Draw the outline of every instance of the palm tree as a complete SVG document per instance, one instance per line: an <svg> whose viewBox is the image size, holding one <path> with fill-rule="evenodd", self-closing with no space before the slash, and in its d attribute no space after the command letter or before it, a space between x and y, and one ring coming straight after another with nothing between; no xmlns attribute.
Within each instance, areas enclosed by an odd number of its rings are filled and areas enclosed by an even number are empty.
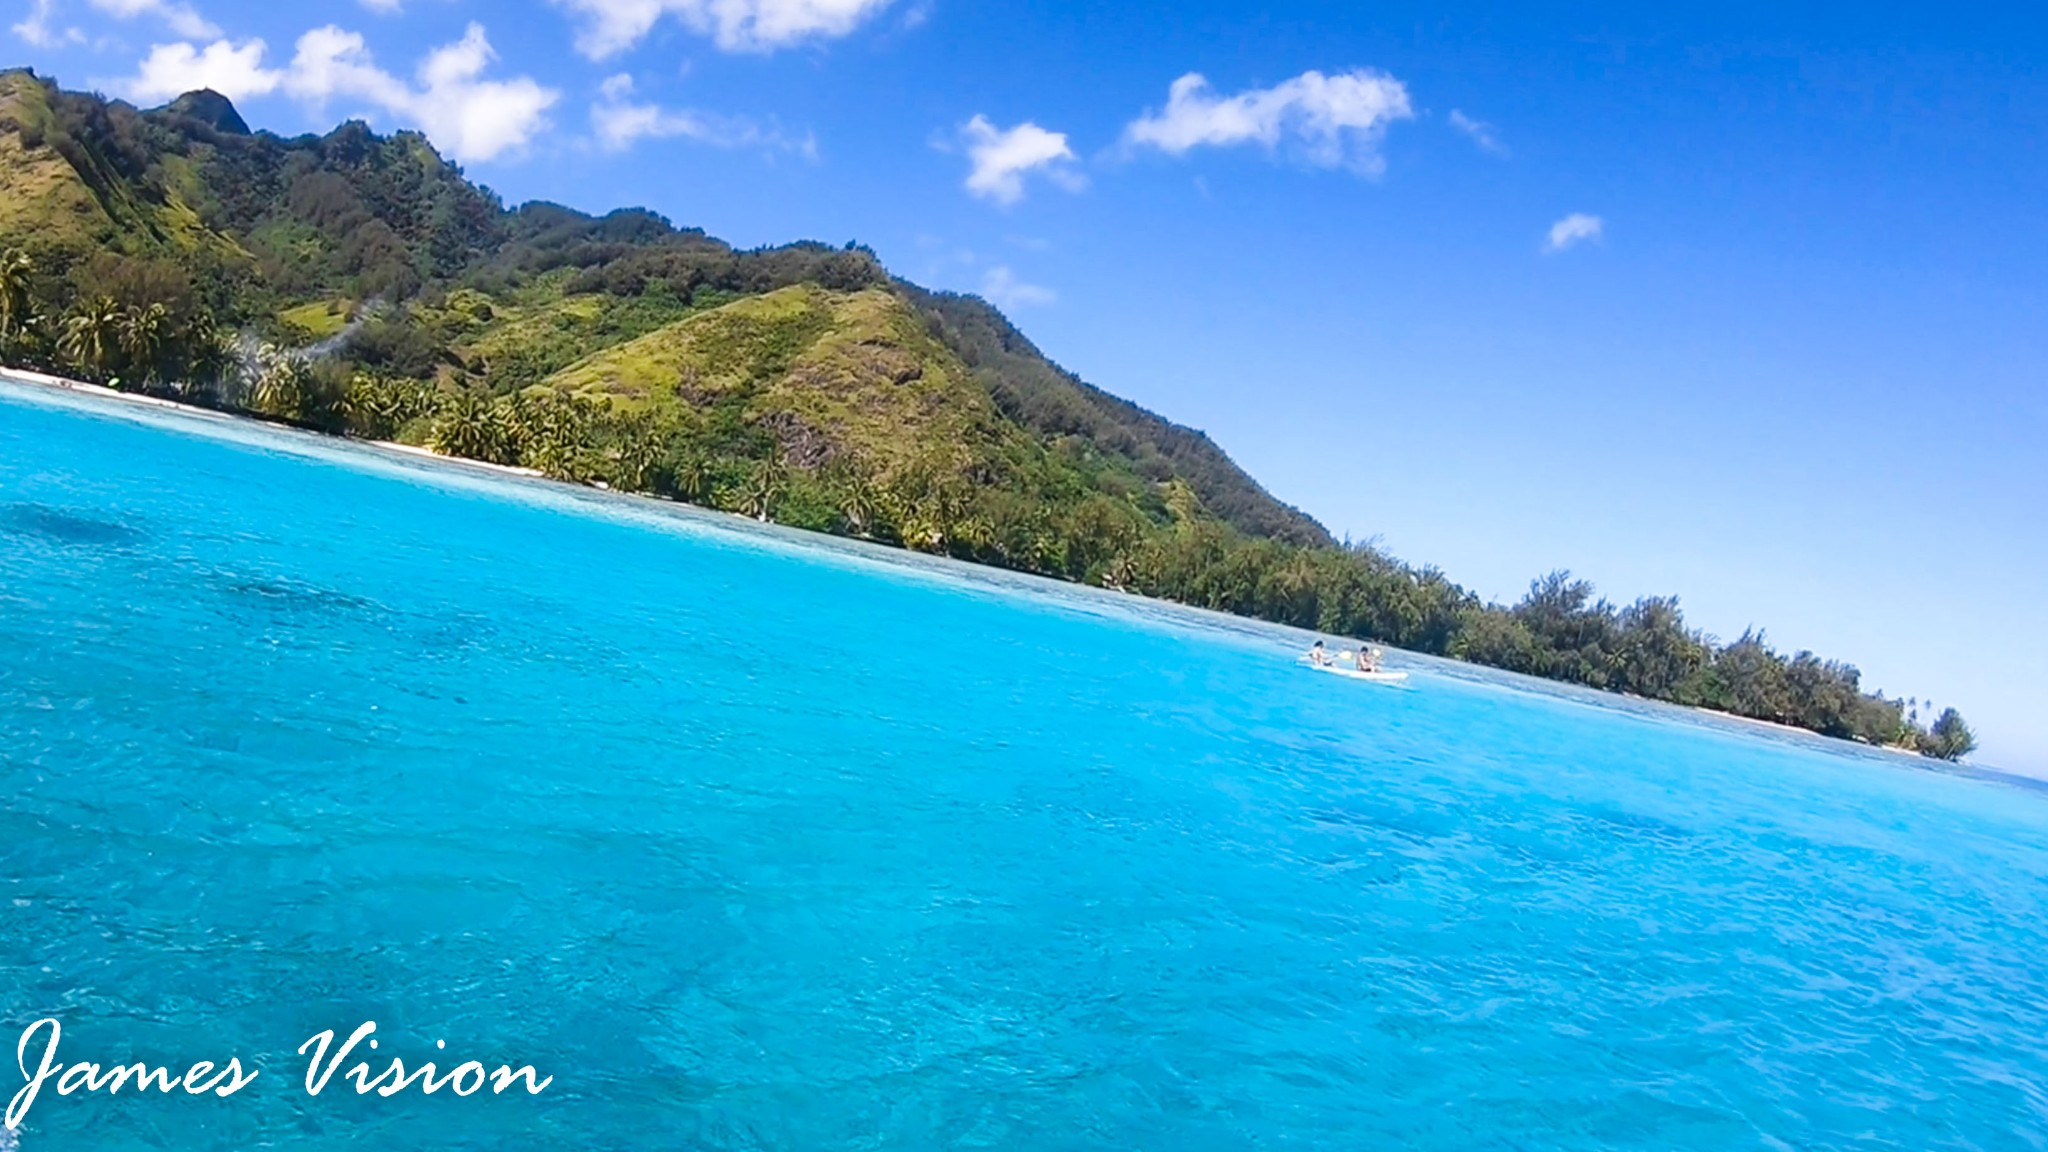
<svg viewBox="0 0 2048 1152"><path fill-rule="evenodd" d="M233 405L240 402L240 391L245 385L244 373L245 353L240 337L231 332L214 327L210 317L205 317L202 325L188 332L185 342L183 372L185 390L210 396L214 402Z"/></svg>
<svg viewBox="0 0 2048 1152"><path fill-rule="evenodd" d="M65 319L58 345L59 355L72 367L91 378L104 379L118 360L122 317L119 307L111 298L101 296L84 301Z"/></svg>
<svg viewBox="0 0 2048 1152"><path fill-rule="evenodd" d="M938 518L928 503L919 502L907 506L901 515L897 517L897 532L904 546L916 550L936 554L945 551L948 524Z"/></svg>
<svg viewBox="0 0 2048 1152"><path fill-rule="evenodd" d="M51 335L46 318L32 298L15 320L11 336L0 339L0 361L47 370L55 370L58 366L52 362Z"/></svg>
<svg viewBox="0 0 2048 1152"><path fill-rule="evenodd" d="M612 481L614 486L624 491L649 491L658 488L658 475L669 450L666 438L645 413L628 416L616 425L617 447L613 455Z"/></svg>
<svg viewBox="0 0 2048 1152"><path fill-rule="evenodd" d="M1942 712L1931 727L1924 749L1925 754L1951 762L1956 761L1976 750L1977 746L1974 734L1956 709L1948 708Z"/></svg>
<svg viewBox="0 0 2048 1152"><path fill-rule="evenodd" d="M275 416L298 419L309 395L306 364L291 352L266 344L259 348L251 402L258 411Z"/></svg>
<svg viewBox="0 0 2048 1152"><path fill-rule="evenodd" d="M711 471L705 456L696 452L690 452L674 465L669 477L674 497L693 504L703 504L711 491Z"/></svg>
<svg viewBox="0 0 2048 1152"><path fill-rule="evenodd" d="M1321 605L1319 573L1315 567L1313 554L1305 550L1295 552L1269 579L1265 608L1280 622L1307 628L1318 625Z"/></svg>
<svg viewBox="0 0 2048 1152"><path fill-rule="evenodd" d="M997 551L997 538L993 527L985 517L963 510L951 521L950 543L953 547L953 554L962 558L984 557Z"/></svg>
<svg viewBox="0 0 2048 1152"><path fill-rule="evenodd" d="M839 510L850 531L856 535L867 536L879 510L878 493L866 474L858 469L850 469L839 491Z"/></svg>
<svg viewBox="0 0 2048 1152"><path fill-rule="evenodd" d="M1040 524L1032 530L1029 553L1032 570L1048 575L1066 575L1070 567L1068 548L1065 541L1050 525Z"/></svg>
<svg viewBox="0 0 2048 1152"><path fill-rule="evenodd" d="M1104 570L1101 578L1104 586L1118 591L1130 591L1137 583L1140 577L1140 572L1134 560L1128 554L1118 554Z"/></svg>
<svg viewBox="0 0 2048 1152"><path fill-rule="evenodd" d="M530 400L523 396L514 408L523 425L522 445L525 463L556 479L584 480L584 458L593 448L592 424L593 416L589 402L568 394L545 394Z"/></svg>
<svg viewBox="0 0 2048 1152"><path fill-rule="evenodd" d="M495 406L487 397L475 392L465 391L445 401L440 407L429 434L428 447L439 454L493 462L505 453L503 426Z"/></svg>
<svg viewBox="0 0 2048 1152"><path fill-rule="evenodd" d="M340 404L340 411L351 434L379 440L385 436L395 410L392 394L375 379L360 373L352 378Z"/></svg>
<svg viewBox="0 0 2048 1152"><path fill-rule="evenodd" d="M758 463L741 495L740 512L764 522L768 521L773 508L781 496L784 488L784 480L781 469L776 462L769 460Z"/></svg>
<svg viewBox="0 0 2048 1152"><path fill-rule="evenodd" d="M131 306L122 314L119 346L126 366L145 384L160 378L174 336L169 312L162 303L153 303L145 307Z"/></svg>
<svg viewBox="0 0 2048 1152"><path fill-rule="evenodd" d="M182 395L190 395L199 391L203 383L198 377L198 368L212 357L211 351L219 342L219 334L211 312L202 308L196 311L189 320L172 331L163 353L161 367L162 379Z"/></svg>
<svg viewBox="0 0 2048 1152"><path fill-rule="evenodd" d="M0 348L12 344L25 327L33 308L32 283L34 264L28 254L18 251L10 251L0 256Z"/></svg>

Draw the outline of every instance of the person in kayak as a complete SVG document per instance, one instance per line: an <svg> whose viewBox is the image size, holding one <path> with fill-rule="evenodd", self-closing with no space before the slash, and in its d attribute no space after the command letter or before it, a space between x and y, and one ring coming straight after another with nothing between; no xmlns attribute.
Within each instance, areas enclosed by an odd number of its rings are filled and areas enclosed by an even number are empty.
<svg viewBox="0 0 2048 1152"><path fill-rule="evenodd" d="M1361 645L1355 657L1355 661L1358 671L1366 673L1377 673L1382 671L1380 650Z"/></svg>
<svg viewBox="0 0 2048 1152"><path fill-rule="evenodd" d="M1334 665L1334 660L1327 650L1323 641L1319 640L1314 643L1308 654L1309 663L1317 667L1328 667Z"/></svg>

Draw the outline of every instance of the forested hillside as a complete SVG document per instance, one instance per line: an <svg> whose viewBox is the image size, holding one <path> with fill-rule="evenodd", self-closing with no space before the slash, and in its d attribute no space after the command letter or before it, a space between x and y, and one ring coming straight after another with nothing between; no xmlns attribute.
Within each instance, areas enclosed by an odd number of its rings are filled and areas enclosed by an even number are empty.
<svg viewBox="0 0 2048 1152"><path fill-rule="evenodd" d="M508 209L410 132L380 137L358 122L295 140L251 131L227 99L199 92L150 112L64 90L24 70L0 75L0 360L344 434L394 439L547 474L1164 598L1954 758L1971 749L1968 727L1951 711L1925 729L1904 703L1864 692L1854 668L1804 653L1785 658L1753 634L1725 646L1688 628L1672 599L1615 608L1563 574L1542 580L1512 609L1485 604L1436 571L1408 566L1371 548L1338 546L1315 520L1271 497L1207 438L1094 387L1053 364L986 301L919 288L893 277L866 248L806 243L746 252L640 209L593 217L545 203Z"/></svg>

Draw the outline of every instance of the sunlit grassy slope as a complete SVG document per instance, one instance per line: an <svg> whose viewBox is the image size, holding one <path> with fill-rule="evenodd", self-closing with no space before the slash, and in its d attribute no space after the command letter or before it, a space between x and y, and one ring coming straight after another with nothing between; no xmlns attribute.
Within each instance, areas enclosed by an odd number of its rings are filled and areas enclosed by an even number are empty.
<svg viewBox="0 0 2048 1152"><path fill-rule="evenodd" d="M978 451L1026 444L1020 430L1003 418L986 392L944 346L930 337L901 297L880 287L847 293L800 285L724 304L592 355L547 379L551 387L608 398L628 407L706 412L734 409L750 423L767 423L885 466L902 465L912 456L943 446Z"/></svg>

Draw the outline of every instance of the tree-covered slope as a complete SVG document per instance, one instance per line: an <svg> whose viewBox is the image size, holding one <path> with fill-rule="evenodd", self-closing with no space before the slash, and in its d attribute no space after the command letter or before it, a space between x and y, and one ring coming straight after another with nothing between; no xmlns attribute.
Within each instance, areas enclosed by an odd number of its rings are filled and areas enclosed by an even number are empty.
<svg viewBox="0 0 2048 1152"><path fill-rule="evenodd" d="M1273 498L1209 439L1080 380L1051 362L985 300L922 289L892 276L866 248L805 243L745 251L637 208L595 217L546 203L507 209L412 132L380 136L358 122L295 140L251 131L227 99L202 91L146 112L17 71L0 73L0 360L341 433L403 441L555 476L1421 650L1539 675L1954 757L1970 750L1970 732L1952 709L1927 727L1900 702L1863 689L1856 668L1807 653L1780 655L1755 634L1725 644L1687 627L1674 599L1615 606L1559 573L1512 607L1485 604L1442 574L1363 547L1338 547L1315 520Z"/></svg>
<svg viewBox="0 0 2048 1152"><path fill-rule="evenodd" d="M412 132L382 137L353 121L324 136L288 139L250 131L230 102L214 93L194 93L150 112L66 91L23 70L0 75L0 145L17 159L0 172L0 240L28 248L44 265L68 270L111 251L137 259L174 258L206 281L193 290L238 324L255 323L280 340L327 335L335 318L360 305L437 296L464 286L513 306L534 278L567 269L555 286L580 299L555 318L592 320L633 307L649 291L672 298L739 297L810 283L838 290L884 287L922 310L926 342L973 366L970 376L1014 424L1045 439L1070 438L1074 451L1155 483L1182 480L1211 512L1248 534L1328 544L1322 527L1269 495L1207 438L1082 383L1046 360L995 310L980 299L932 293L893 279L867 251L804 244L747 253L641 210L595 218L545 203L508 211ZM572 341L503 339L478 346L493 384L535 383L610 338L637 333L631 323L579 332ZM52 232L53 218L76 226Z"/></svg>
<svg viewBox="0 0 2048 1152"><path fill-rule="evenodd" d="M24 72L0 73L0 234L32 240L38 250L77 258L103 251L189 253L196 250L231 251L232 244L206 228L170 178L180 163L156 161L153 180L145 179L149 161L132 153L98 146L113 137L110 126L117 114L92 98L58 92Z"/></svg>
<svg viewBox="0 0 2048 1152"><path fill-rule="evenodd" d="M1178 478L1187 482L1208 510L1249 534L1305 545L1332 545L1327 529L1302 512L1277 500L1241 469L1204 433L1175 424L1135 404L1096 388L1050 361L998 311L977 297L930 291L902 282L899 288L932 322L949 347L972 367L1004 412L1025 426L1049 436L1074 438L1128 462L1138 473L1156 481Z"/></svg>

